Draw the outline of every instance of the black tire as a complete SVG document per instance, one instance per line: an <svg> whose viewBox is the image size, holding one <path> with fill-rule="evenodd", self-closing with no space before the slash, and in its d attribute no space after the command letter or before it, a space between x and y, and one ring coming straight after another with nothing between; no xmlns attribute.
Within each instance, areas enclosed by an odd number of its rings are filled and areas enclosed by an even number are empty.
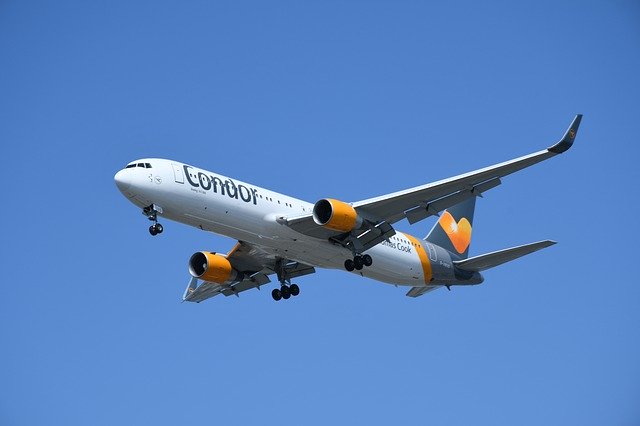
<svg viewBox="0 0 640 426"><path fill-rule="evenodd" d="M276 301L277 301L281 300L282 296L280 290L276 288L276 289L273 290L271 294L273 299Z"/></svg>
<svg viewBox="0 0 640 426"><path fill-rule="evenodd" d="M149 228L149 233L153 236L157 235L158 233L157 229L156 229L155 225L151 225Z"/></svg>
<svg viewBox="0 0 640 426"><path fill-rule="evenodd" d="M364 265L363 262L363 260L361 256L356 256L353 261L355 269L358 270L362 270Z"/></svg>
<svg viewBox="0 0 640 426"><path fill-rule="evenodd" d="M281 295L283 299L287 300L288 299L291 297L291 293L289 287L285 286L282 286L280 290Z"/></svg>
<svg viewBox="0 0 640 426"><path fill-rule="evenodd" d="M158 234L162 233L163 231L163 226L159 223L158 223L154 226L156 226L156 230Z"/></svg>
<svg viewBox="0 0 640 426"><path fill-rule="evenodd" d="M292 296L296 296L299 295L300 291L299 286L296 284L292 284L289 288L290 292Z"/></svg>
<svg viewBox="0 0 640 426"><path fill-rule="evenodd" d="M364 266L368 267L372 265L373 261L371 256L367 254L366 254L362 256L362 258Z"/></svg>
<svg viewBox="0 0 640 426"><path fill-rule="evenodd" d="M350 272L354 270L355 268L354 263L352 259L348 259L344 262L344 266L346 270Z"/></svg>

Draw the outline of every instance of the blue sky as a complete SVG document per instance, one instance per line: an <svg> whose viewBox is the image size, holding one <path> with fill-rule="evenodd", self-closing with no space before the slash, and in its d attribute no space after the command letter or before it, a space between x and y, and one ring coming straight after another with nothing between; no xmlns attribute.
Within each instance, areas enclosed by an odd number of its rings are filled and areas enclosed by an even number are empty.
<svg viewBox="0 0 640 426"><path fill-rule="evenodd" d="M0 6L0 138L3 163L0 258L2 282L0 289L0 425L212 424L534 424L631 425L640 422L640 293L637 274L640 84L640 6L636 1L564 2L205 2L3 2ZM116 191L112 175L132 159L155 156L176 159L313 202L326 196L353 201L425 183L536 151L557 141L576 112L585 114L576 144L569 153L507 178L477 203L471 255L546 238L560 241L556 246L488 272L483 286L438 291L414 300L404 297L404 290L333 270L300 279L301 295L285 303L272 302L268 290L247 292L239 298L216 298L200 305L179 303L188 278L186 262L195 250L228 251L235 241L166 221L163 236L150 238L146 219ZM410 225L401 221L396 228L423 237L434 221Z"/></svg>

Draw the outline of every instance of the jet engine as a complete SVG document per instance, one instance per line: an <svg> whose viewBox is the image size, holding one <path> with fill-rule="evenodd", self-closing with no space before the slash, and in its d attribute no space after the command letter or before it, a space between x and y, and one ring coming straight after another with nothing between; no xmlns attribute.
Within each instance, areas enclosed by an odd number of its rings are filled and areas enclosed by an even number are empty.
<svg viewBox="0 0 640 426"><path fill-rule="evenodd" d="M363 226L364 220L358 215L356 211L351 205L335 199L322 199L315 203L313 210L313 218L316 224L320 225L332 230L344 232L349 232L355 229L359 229Z"/></svg>
<svg viewBox="0 0 640 426"><path fill-rule="evenodd" d="M218 254L209 252L197 252L190 257L189 264L189 271L192 276L203 280L220 284L226 284L241 281L243 275L235 270L227 258Z"/></svg>

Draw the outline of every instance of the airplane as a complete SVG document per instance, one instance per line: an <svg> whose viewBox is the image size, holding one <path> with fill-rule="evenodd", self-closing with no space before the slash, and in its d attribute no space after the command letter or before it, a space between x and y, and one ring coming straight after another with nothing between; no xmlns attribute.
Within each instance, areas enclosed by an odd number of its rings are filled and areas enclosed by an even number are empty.
<svg viewBox="0 0 640 426"><path fill-rule="evenodd" d="M468 257L476 198L501 184L500 178L565 152L573 145L582 117L578 113L560 141L547 149L450 178L381 196L350 203L331 198L322 198L314 204L173 160L152 158L133 161L115 174L115 182L120 192L152 222L148 232L154 236L163 233L163 227L157 220L162 217L237 240L237 244L226 254L202 250L192 255L187 263L191 277L183 296L183 301L200 302L220 294L231 296L269 283L273 274L279 283L270 295L277 301L299 295L301 288L290 280L316 272L316 268L343 269L357 275L390 284L409 287L406 296L417 297L438 288L481 284L484 280L481 272L555 244L552 240L539 241L472 257ZM440 216L424 240L396 230L393 225L403 219L413 224L432 216Z"/></svg>

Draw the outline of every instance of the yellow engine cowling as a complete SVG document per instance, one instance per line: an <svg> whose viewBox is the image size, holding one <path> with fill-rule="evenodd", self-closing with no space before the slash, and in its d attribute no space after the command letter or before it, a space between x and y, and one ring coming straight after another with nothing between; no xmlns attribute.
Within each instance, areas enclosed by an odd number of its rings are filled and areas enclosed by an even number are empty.
<svg viewBox="0 0 640 426"><path fill-rule="evenodd" d="M203 280L220 284L225 284L240 281L241 274L234 269L226 257L210 252L197 252L190 257L189 264L189 271L192 276Z"/></svg>
<svg viewBox="0 0 640 426"><path fill-rule="evenodd" d="M361 228L363 224L363 219L358 215L356 211L351 205L335 199L321 199L314 205L313 214L314 220L317 224L336 231L347 232Z"/></svg>

